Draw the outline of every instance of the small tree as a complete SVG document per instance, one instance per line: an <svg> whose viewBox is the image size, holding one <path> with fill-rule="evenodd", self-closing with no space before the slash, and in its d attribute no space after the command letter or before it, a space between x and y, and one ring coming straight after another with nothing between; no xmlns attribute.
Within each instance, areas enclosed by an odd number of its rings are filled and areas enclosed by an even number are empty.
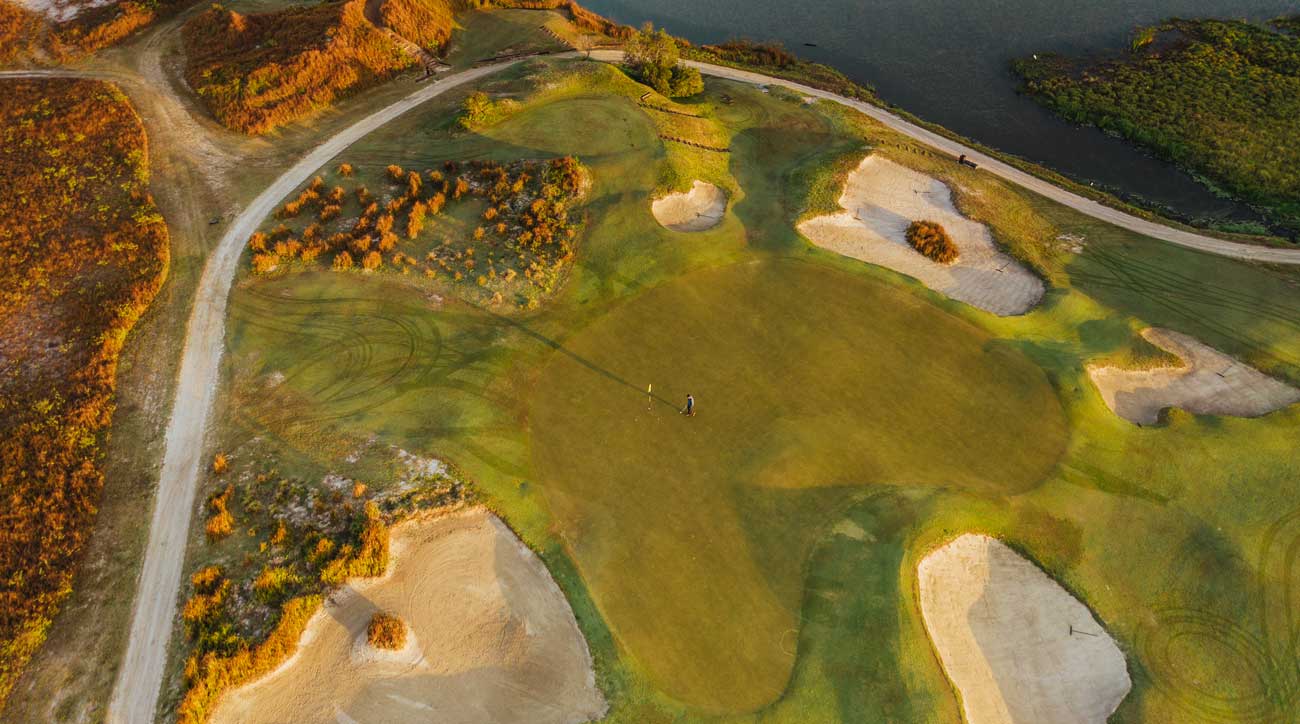
<svg viewBox="0 0 1300 724"><path fill-rule="evenodd" d="M462 104L462 112L458 120L459 125L465 129L472 129L486 122L493 110L493 102L487 94L481 91L475 91L465 98Z"/></svg>
<svg viewBox="0 0 1300 724"><path fill-rule="evenodd" d="M680 97L698 94L703 90L703 83L698 70L679 65L679 50L676 42L663 28L656 31L648 21L642 29L629 38L624 47L625 61L633 76L665 96Z"/></svg>
<svg viewBox="0 0 1300 724"><path fill-rule="evenodd" d="M391 650L401 650L406 644L406 626L398 617L382 612L375 612L367 628L367 640L370 645L376 648Z"/></svg>
<svg viewBox="0 0 1300 724"><path fill-rule="evenodd" d="M911 223L906 231L906 238L910 245L923 255L937 263L948 264L957 260L959 253L957 248L943 227L935 221L918 220Z"/></svg>

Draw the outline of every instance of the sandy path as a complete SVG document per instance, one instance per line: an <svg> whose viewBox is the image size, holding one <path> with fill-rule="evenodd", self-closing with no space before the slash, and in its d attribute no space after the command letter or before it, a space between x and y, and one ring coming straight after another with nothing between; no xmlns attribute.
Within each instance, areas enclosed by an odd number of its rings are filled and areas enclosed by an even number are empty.
<svg viewBox="0 0 1300 724"><path fill-rule="evenodd" d="M698 180L694 180L691 191L671 193L652 201L652 214L661 225L672 230L682 232L695 232L707 230L716 226L721 222L727 208L727 195L715 185Z"/></svg>
<svg viewBox="0 0 1300 724"><path fill-rule="evenodd" d="M469 723L574 724L603 717L607 707L595 682L590 653L566 599L540 559L495 516L480 508L438 518L413 520L392 529L390 569L384 578L354 581L337 592L309 624L293 657L275 672L225 696L211 719L216 724L436 721ZM366 644L366 627L376 610L395 614L407 624L407 647L400 652L379 651Z"/></svg>
<svg viewBox="0 0 1300 724"><path fill-rule="evenodd" d="M1187 335L1161 328L1147 328L1141 333L1149 342L1183 359L1183 366L1158 368L1147 370L1130 370L1114 367L1089 367L1088 372L1108 407L1119 416L1137 424L1155 424L1162 410L1175 407L1197 414L1257 417L1300 401L1300 390L1267 375Z"/></svg>
<svg viewBox="0 0 1300 724"><path fill-rule="evenodd" d="M1043 572L996 539L968 533L927 555L917 567L924 624L947 674L960 695L967 724L1103 724L1132 687L1123 654L1088 609Z"/></svg>
<svg viewBox="0 0 1300 724"><path fill-rule="evenodd" d="M798 83L749 71L693 61L682 61L704 74L759 85L777 85L795 90L805 95L829 100L854 109L909 137L955 156L964 154L984 170L1087 215L1152 238L1213 254L1240 259L1282 264L1300 264L1300 249L1273 248L1232 242L1174 228L1140 218L1090 200L1017 169L957 142L916 125L877 106ZM622 50L597 50L592 52L592 58L607 62L621 62Z"/></svg>
<svg viewBox="0 0 1300 724"><path fill-rule="evenodd" d="M839 202L846 212L814 218L799 224L798 230L819 246L870 263L898 271L951 298L1001 316L1024 314L1039 302L1045 290L1041 280L997 247L987 227L962 215L953 204L950 190L944 183L882 157L868 155L849 176ZM959 251L959 258L951 264L938 264L913 249L905 238L906 228L915 220L937 221L946 229Z"/></svg>
<svg viewBox="0 0 1300 724"><path fill-rule="evenodd" d="M516 59L461 72L427 84L407 97L375 113L321 143L261 193L235 218L213 251L203 271L188 324L172 415L166 431L164 458L152 515L150 534L136 598L127 651L109 706L109 722L151 722L158 698L179 592L181 573L203 451L206 422L217 386L219 361L221 356L227 298L245 241L288 193L307 180L316 170L355 141L403 113L448 90L499 71L523 59Z"/></svg>

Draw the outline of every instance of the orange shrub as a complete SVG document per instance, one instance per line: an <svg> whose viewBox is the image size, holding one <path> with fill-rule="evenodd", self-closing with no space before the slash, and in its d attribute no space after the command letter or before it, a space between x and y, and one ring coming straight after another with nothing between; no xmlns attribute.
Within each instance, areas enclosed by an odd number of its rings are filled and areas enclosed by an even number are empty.
<svg viewBox="0 0 1300 724"><path fill-rule="evenodd" d="M911 246L924 256L936 262L946 264L954 262L958 257L958 249L942 226L936 222L921 220L911 222L906 231L906 238Z"/></svg>
<svg viewBox="0 0 1300 724"><path fill-rule="evenodd" d="M407 634L405 624L396 616L383 612L376 612L372 617L367 628L367 641L372 647L389 650L400 650L405 646Z"/></svg>

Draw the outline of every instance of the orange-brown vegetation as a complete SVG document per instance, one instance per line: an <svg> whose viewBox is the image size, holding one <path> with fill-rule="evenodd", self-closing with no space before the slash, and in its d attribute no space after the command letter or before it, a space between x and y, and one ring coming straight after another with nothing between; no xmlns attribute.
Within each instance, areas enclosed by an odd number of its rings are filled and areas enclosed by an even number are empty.
<svg viewBox="0 0 1300 724"><path fill-rule="evenodd" d="M919 220L911 223L907 229L905 235L910 245L920 253L930 259L939 263L946 264L956 261L959 254L956 246L944 228L938 222Z"/></svg>
<svg viewBox="0 0 1300 724"><path fill-rule="evenodd" d="M9 63L21 57L29 56L38 49L40 35L43 31L41 18L24 8L5 0L0 0L0 64Z"/></svg>
<svg viewBox="0 0 1300 724"><path fill-rule="evenodd" d="M230 535L233 531L234 519L228 508L230 496L233 494L234 486L230 483L222 493L213 496L209 501L211 515L205 524L205 531L207 538L211 541L218 540Z"/></svg>
<svg viewBox="0 0 1300 724"><path fill-rule="evenodd" d="M437 52L444 48L451 35L454 26L452 6L447 0L384 0L379 8L379 14L384 25L403 37L431 52Z"/></svg>
<svg viewBox="0 0 1300 724"><path fill-rule="evenodd" d="M110 422L117 363L125 338L161 286L168 264L168 231L149 194L148 150L144 128L124 95L110 83L74 79L0 80L0 272L0 508L0 707L27 660L40 644L59 605L70 590L79 556L93 524L104 480L100 466L102 433Z"/></svg>
<svg viewBox="0 0 1300 724"><path fill-rule="evenodd" d="M389 650L400 650L405 646L407 633L405 624L397 616L384 612L376 612L372 617L367 627L367 641L372 647Z"/></svg>
<svg viewBox="0 0 1300 724"><path fill-rule="evenodd" d="M427 170L422 173L391 164L382 171L380 200L362 201L373 197L363 186L352 193L338 186L326 198L317 193L325 184L313 182L276 213L280 219L311 217L317 208L319 221L303 230L302 237L314 239L310 244L289 244L295 231L282 223L273 232L256 232L249 238L254 273L264 273L292 266L285 262L311 262L319 257L340 272L360 266L371 271L384 267L386 253L389 265L401 273L422 272L425 278L436 278L438 269L453 271L452 264L480 272L473 276L479 287L500 279L509 284L522 275L521 283L547 293L553 288L561 271L573 258L576 226L569 213L581 193L585 171L573 157L541 161L520 161L508 164L478 160L465 165L447 161L443 171ZM424 261L398 247L403 241L393 229L400 229L407 244L427 238L430 219L442 213L448 203L464 203L473 197L487 204L482 218L493 223L475 227L462 242L470 245L459 249L445 243L432 252L418 251ZM475 252L480 246L487 253L476 260ZM453 274L453 282L464 277Z"/></svg>
<svg viewBox="0 0 1300 724"><path fill-rule="evenodd" d="M212 469L214 473L219 475L224 473L228 469L229 463L227 456L222 453L216 453L213 458Z"/></svg>
<svg viewBox="0 0 1300 724"><path fill-rule="evenodd" d="M215 5L187 22L182 31L187 57L186 79L222 125L249 134L262 134L328 106L336 100L383 81L418 63L365 17L365 0L342 0L312 6L297 6L270 13L243 15Z"/></svg>

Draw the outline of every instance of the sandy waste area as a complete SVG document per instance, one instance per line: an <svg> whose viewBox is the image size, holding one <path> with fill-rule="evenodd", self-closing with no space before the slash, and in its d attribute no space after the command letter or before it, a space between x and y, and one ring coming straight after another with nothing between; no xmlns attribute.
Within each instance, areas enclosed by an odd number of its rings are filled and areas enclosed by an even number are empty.
<svg viewBox="0 0 1300 724"><path fill-rule="evenodd" d="M910 276L943 295L1000 316L1020 315L1037 305L1045 290L1041 280L997 247L987 227L962 215L954 206L950 189L942 182L874 154L865 158L848 178L839 202L843 212L812 218L799 224L798 229L817 246ZM951 264L936 263L913 249L905 238L906 227L918 219L941 223L959 250L959 258Z"/></svg>
<svg viewBox="0 0 1300 724"><path fill-rule="evenodd" d="M1250 417L1260 416L1300 401L1300 390L1267 375L1184 334L1161 328L1147 328L1141 333L1151 343L1181 358L1184 364L1179 367L1164 367L1145 370L1130 370L1114 367L1090 367L1088 372L1108 407L1119 416L1139 424L1156 424L1163 409L1174 407L1198 414Z"/></svg>
<svg viewBox="0 0 1300 724"><path fill-rule="evenodd" d="M720 223L725 213L727 205L727 194L716 186L699 180L695 180L690 191L671 193L652 201L652 213L658 222L665 227L675 231L686 232L697 232L712 228Z"/></svg>
<svg viewBox="0 0 1300 724"><path fill-rule="evenodd" d="M996 539L967 533L927 555L917 567L924 624L948 676L958 691L967 724L1104 724L1132 687L1123 655L1089 610L1046 574Z"/></svg>
<svg viewBox="0 0 1300 724"><path fill-rule="evenodd" d="M430 721L466 724L473 722L576 723L601 718L607 707L595 683L590 652L565 598L539 558L490 512L477 508L444 517L412 520L392 529L389 574L379 579L354 581L337 592L308 625L296 654L275 672L226 696L211 721L219 723L326 722L333 724ZM381 610L397 615L407 624L407 646L401 651L379 651L368 644L365 631L373 613Z"/></svg>

